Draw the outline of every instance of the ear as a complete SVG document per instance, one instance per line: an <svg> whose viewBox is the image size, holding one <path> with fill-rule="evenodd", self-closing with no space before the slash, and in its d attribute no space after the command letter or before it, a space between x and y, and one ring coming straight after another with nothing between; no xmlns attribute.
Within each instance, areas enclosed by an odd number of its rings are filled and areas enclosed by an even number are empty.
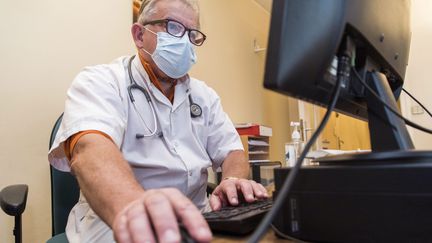
<svg viewBox="0 0 432 243"><path fill-rule="evenodd" d="M131 31L133 39L137 48L139 48L139 49L143 47L143 30L142 25L138 24L139 23L134 23L131 28Z"/></svg>

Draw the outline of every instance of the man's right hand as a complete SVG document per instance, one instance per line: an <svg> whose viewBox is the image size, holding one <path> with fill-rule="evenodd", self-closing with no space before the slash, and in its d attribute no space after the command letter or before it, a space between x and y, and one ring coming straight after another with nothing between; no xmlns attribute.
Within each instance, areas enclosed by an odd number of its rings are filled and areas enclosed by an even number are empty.
<svg viewBox="0 0 432 243"><path fill-rule="evenodd" d="M199 242L210 242L212 238L211 232L201 213L191 201L175 188L166 188L160 189L146 190L141 197L132 202L117 214L112 224L113 233L116 241L120 243L145 242L180 242L181 238L177 221L182 222L192 238Z"/></svg>

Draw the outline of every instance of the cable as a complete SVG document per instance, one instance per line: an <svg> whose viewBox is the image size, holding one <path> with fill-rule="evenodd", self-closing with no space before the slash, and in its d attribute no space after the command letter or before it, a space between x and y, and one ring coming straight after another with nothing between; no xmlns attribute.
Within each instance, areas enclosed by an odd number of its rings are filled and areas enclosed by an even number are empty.
<svg viewBox="0 0 432 243"><path fill-rule="evenodd" d="M278 196L273 203L272 209L265 216L258 227L254 232L248 241L250 243L255 243L259 241L267 230L276 215L283 204L286 195L288 194L301 166L306 155L320 134L327 123L334 108L338 99L341 89L341 85L345 78L349 75L343 67L349 66L349 58L344 56L341 59L338 66L341 67L338 71L338 78L336 84L334 88L331 96L331 100L327 108L327 110L319 126L305 146L300 156L297 160L295 166L291 170L284 182Z"/></svg>
<svg viewBox="0 0 432 243"><path fill-rule="evenodd" d="M430 111L419 101L412 95L406 90L403 88L401 89L409 96L419 105L432 117L432 115Z"/></svg>
<svg viewBox="0 0 432 243"><path fill-rule="evenodd" d="M384 101L382 99L363 79L355 69L354 67L352 70L357 77L361 83L377 100L392 112L392 113L400 118L405 121L406 124L412 127L422 131L426 133L432 134L432 130L424 127L413 122L400 115L399 112L389 105Z"/></svg>

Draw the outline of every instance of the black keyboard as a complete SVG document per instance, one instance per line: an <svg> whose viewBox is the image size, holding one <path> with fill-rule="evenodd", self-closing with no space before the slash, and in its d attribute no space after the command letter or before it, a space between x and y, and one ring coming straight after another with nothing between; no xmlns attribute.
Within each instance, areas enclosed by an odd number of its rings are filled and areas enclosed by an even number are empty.
<svg viewBox="0 0 432 243"><path fill-rule="evenodd" d="M248 203L242 203L237 206L231 206L223 207L222 210L209 212L202 214L208 223L210 228L213 232L217 232L233 234L240 235L249 233L255 229L267 211L271 209L273 203L272 199L268 199L264 200L259 200L255 202L247 204Z"/></svg>

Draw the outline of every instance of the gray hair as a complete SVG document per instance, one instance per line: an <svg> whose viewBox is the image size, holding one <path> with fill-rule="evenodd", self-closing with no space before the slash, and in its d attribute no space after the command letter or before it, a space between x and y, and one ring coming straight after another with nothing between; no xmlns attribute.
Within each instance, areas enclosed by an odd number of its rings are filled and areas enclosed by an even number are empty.
<svg viewBox="0 0 432 243"><path fill-rule="evenodd" d="M149 20L147 19L157 12L157 10L155 6L157 2L162 1L160 0L143 0L141 6L139 13L139 16L137 22L141 24L145 24L144 23ZM186 6L190 7L193 11L195 11L198 17L198 27L199 25L199 12L200 14L198 2L197 0L177 0L183 2ZM170 0L168 1L173 1L171 0Z"/></svg>

